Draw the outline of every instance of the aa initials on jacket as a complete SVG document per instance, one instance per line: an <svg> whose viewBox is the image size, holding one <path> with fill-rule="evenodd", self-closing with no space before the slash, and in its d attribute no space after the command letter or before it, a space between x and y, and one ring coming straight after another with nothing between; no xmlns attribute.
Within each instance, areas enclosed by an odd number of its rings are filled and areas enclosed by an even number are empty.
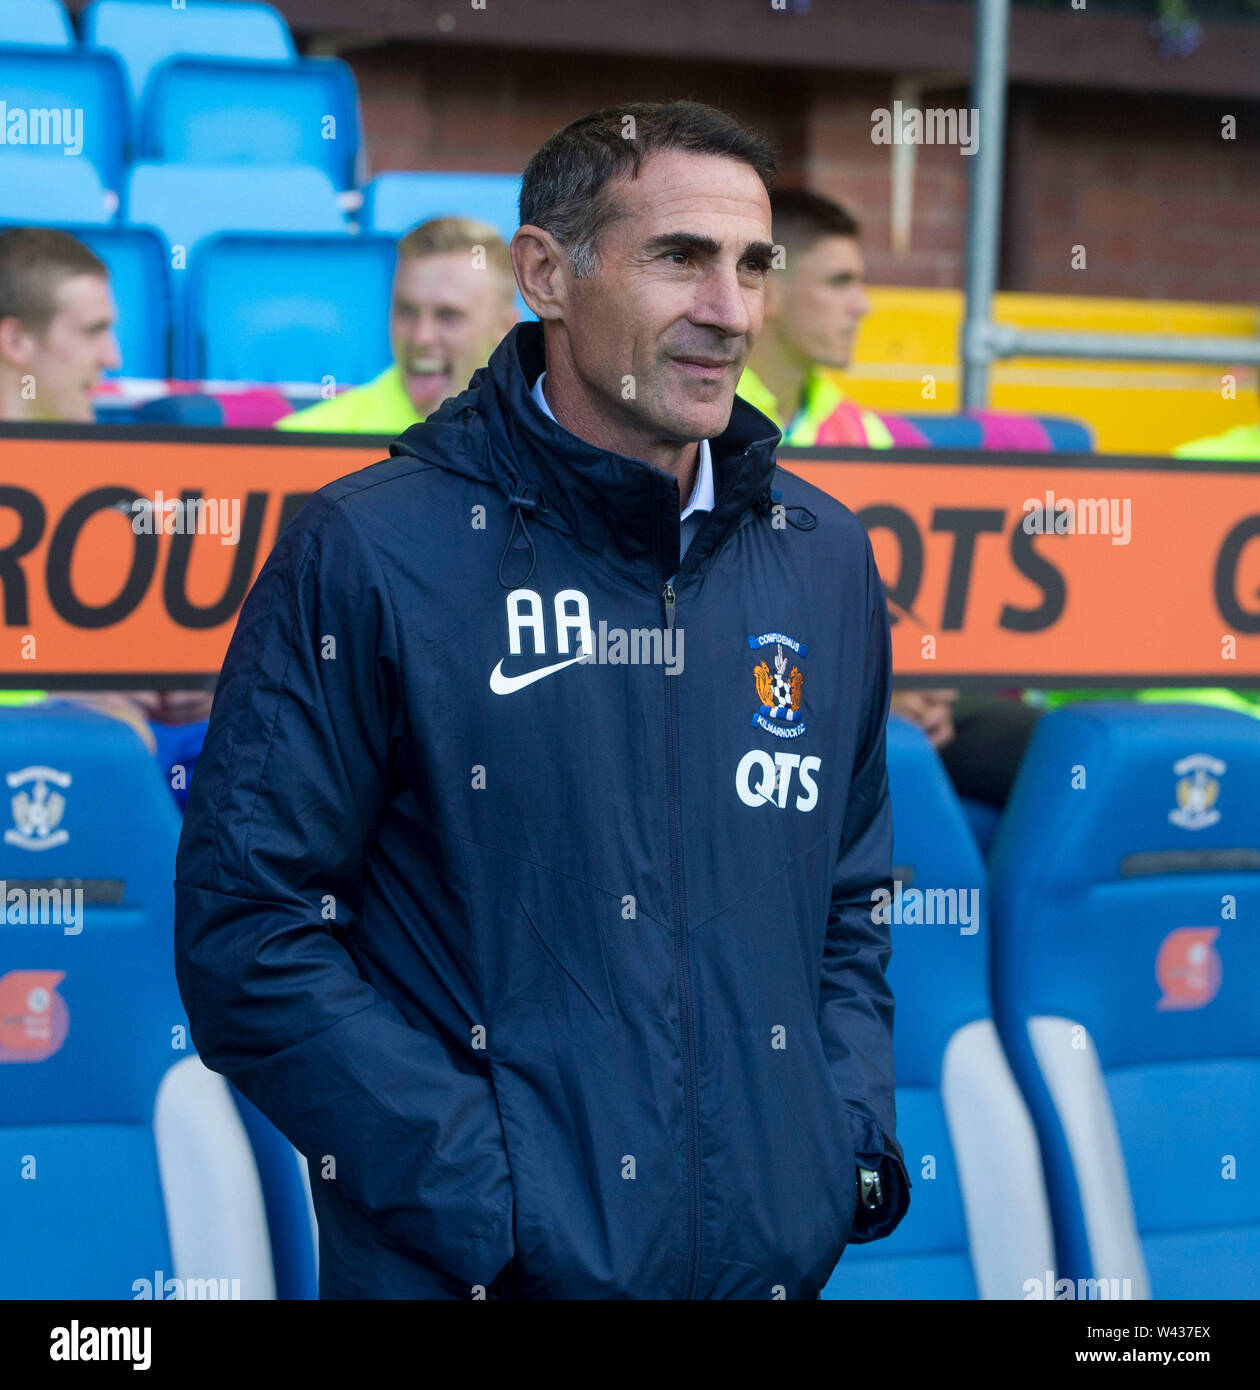
<svg viewBox="0 0 1260 1390"><path fill-rule="evenodd" d="M865 532L844 505L775 466L776 429L741 399L712 448L716 501L679 566L679 487L667 473L586 444L543 415L528 397L544 364L540 324L518 324L463 393L396 441L390 458L320 490L283 534L243 607L223 670L208 735L191 790L177 864L176 970L196 1046L308 1156L320 1232L321 1297L815 1299L848 1243L891 1232L910 1200L895 1127L888 927L872 921L872 892L891 883L891 820L883 752L891 663L885 600ZM614 663L589 652L602 623L608 632L685 632L683 668L650 659ZM882 1165L889 1197L877 1222L855 1226L855 1169Z"/></svg>

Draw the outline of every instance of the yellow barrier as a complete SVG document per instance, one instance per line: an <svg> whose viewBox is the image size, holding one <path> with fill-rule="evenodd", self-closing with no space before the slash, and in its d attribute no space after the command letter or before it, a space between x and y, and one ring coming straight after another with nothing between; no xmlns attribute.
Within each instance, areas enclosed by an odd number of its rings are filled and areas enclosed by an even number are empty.
<svg viewBox="0 0 1260 1390"><path fill-rule="evenodd" d="M991 373L991 403L993 408L1076 418L1092 427L1099 452L1162 454L1189 440L1253 422L1260 416L1256 368L1225 365L1217 367L1076 359L1016 358L995 364ZM860 331L854 365L835 379L855 401L873 408L908 414L957 411L961 378L958 349L964 295L954 290L871 287L872 310ZM995 296L994 320L1026 327L1107 332L1171 333L1210 336L1253 336L1260 332L1260 311L1251 306L1006 293Z"/></svg>

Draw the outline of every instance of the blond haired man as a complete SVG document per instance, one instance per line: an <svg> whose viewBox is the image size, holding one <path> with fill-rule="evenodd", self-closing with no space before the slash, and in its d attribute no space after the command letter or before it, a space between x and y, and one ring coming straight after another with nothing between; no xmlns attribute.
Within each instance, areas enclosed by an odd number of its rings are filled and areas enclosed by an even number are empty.
<svg viewBox="0 0 1260 1390"><path fill-rule="evenodd" d="M491 225L461 217L442 217L423 222L402 237L391 297L390 332L393 363L371 382L283 418L276 428L297 431L398 434L430 415L445 398L459 393L516 321L515 282L508 248Z"/></svg>

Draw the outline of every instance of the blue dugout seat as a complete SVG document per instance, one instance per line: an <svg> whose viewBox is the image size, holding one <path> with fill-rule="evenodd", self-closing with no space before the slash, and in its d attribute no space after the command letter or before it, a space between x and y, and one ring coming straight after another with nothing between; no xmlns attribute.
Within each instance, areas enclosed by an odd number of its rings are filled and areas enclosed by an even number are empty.
<svg viewBox="0 0 1260 1390"><path fill-rule="evenodd" d="M157 228L169 243L174 317L178 329L172 371L192 376L192 350L185 333L188 319L187 298L199 244L222 231L293 231L351 235L338 203L336 191L326 173L311 166L210 166L143 162L132 167L126 179L123 210L130 222Z"/></svg>
<svg viewBox="0 0 1260 1390"><path fill-rule="evenodd" d="M134 112L140 112L150 73L166 59L178 56L196 56L291 61L298 56L286 20L270 5L242 0L198 0L177 9L167 0L92 0L81 17L82 30L85 42L115 51L122 61Z"/></svg>
<svg viewBox="0 0 1260 1390"><path fill-rule="evenodd" d="M460 216L484 221L495 227L506 243L510 241L519 224L520 176L509 174L425 172L386 172L377 176L365 187L361 218L365 229L398 237L418 223L435 217Z"/></svg>
<svg viewBox="0 0 1260 1390"><path fill-rule="evenodd" d="M353 188L360 147L360 123L357 89L352 70L338 58L315 58L286 63L175 58L162 62L150 78L141 119L141 157L155 161L212 164L306 164L324 170L340 190Z"/></svg>
<svg viewBox="0 0 1260 1390"><path fill-rule="evenodd" d="M172 164L140 162L127 173L124 194L124 214L130 223L154 227L161 231L172 248L183 247L185 262L189 262L197 245L207 237L224 231L339 232L350 234L332 182L322 170L310 166L294 165L275 166Z"/></svg>
<svg viewBox="0 0 1260 1390"><path fill-rule="evenodd" d="M7 0L0 8L0 45L9 44L54 47L71 47L74 43L74 33L67 13L61 0Z"/></svg>
<svg viewBox="0 0 1260 1390"><path fill-rule="evenodd" d="M94 166L107 189L118 190L124 163L130 156L124 74L116 57L109 52L41 46L0 46L0 89L8 108L7 145L67 163L81 158ZM24 114L25 144L15 138L13 120L19 112ZM31 111L42 113L36 118L29 117Z"/></svg>
<svg viewBox="0 0 1260 1390"><path fill-rule="evenodd" d="M0 878L6 883L7 919L0 945L0 1286L2 1298L134 1298L161 1283L156 1296L175 1296L167 1279L214 1281L200 1296L233 1296L235 1279L242 1298L305 1297L313 1286L314 1244L292 1216L304 1200L298 1161L273 1141L251 1144L248 1122L224 1079L205 1068L193 1051L174 977L172 945L172 871L179 829L179 814L154 760L127 724L76 704L56 701L0 711L0 756L10 813L0 849ZM33 908L46 893L43 923L14 920L13 889ZM58 890L83 891L81 914L64 911Z"/></svg>
<svg viewBox="0 0 1260 1390"><path fill-rule="evenodd" d="M188 375L203 380L238 380L268 382L333 380L339 384L360 384L379 374L391 361L388 328L391 287L396 257L394 242L384 238L229 233L211 240L202 247L192 271L190 303L190 341L194 350Z"/></svg>
<svg viewBox="0 0 1260 1390"><path fill-rule="evenodd" d="M0 878L33 906L39 893L54 895L58 906L40 923L14 922L12 897L0 950L0 1169L0 1296L11 1298L134 1298L140 1281L168 1278L240 1281L241 1297L271 1297L277 1288L260 1168L229 1088L192 1054L171 961L172 869L179 826L177 811L152 758L126 724L74 704L53 702L0 712L0 751L12 816L0 849ZM83 895L78 913L62 912L62 888Z"/></svg>
<svg viewBox="0 0 1260 1390"><path fill-rule="evenodd" d="M1000 1031L1040 1133L1059 1258L1056 1273L1083 1296L1238 1299L1260 1297L1260 1173L1251 1158L1260 1139L1260 721L1200 705L1135 705L1110 701L1057 711L1042 720L1025 757L989 860L994 896L993 998Z"/></svg>
<svg viewBox="0 0 1260 1390"><path fill-rule="evenodd" d="M28 225L58 225L68 223L104 225L113 221L114 211L95 165L82 158L48 158L44 153L32 153L25 149L0 148L0 220Z"/></svg>
<svg viewBox="0 0 1260 1390"><path fill-rule="evenodd" d="M913 1187L909 1211L895 1232L884 1240L848 1247L822 1294L823 1299L1021 1299L1030 1271L1043 1271L1053 1263L1049 1212L1034 1128L1007 1063L992 1019L988 986L989 933L985 871L944 768L926 736L907 720L893 715L888 721L887 762L894 821L894 879L903 885L891 926L892 956L887 975L896 999L894 1038L898 1132Z"/></svg>

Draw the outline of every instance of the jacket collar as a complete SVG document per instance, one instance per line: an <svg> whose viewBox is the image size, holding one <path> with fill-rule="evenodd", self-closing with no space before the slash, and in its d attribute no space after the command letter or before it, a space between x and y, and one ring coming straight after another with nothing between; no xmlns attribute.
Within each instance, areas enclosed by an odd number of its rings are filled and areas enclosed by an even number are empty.
<svg viewBox="0 0 1260 1390"><path fill-rule="evenodd" d="M496 472L505 472L516 494L532 488L540 503L537 519L555 525L558 521L585 546L604 555L610 564L655 589L679 570L680 530L679 488L674 478L645 462L603 450L575 436L540 411L531 397L533 383L545 368L542 324L535 321L516 324L469 385L476 393L475 409L484 419ZM686 554L686 573L700 572L751 508L768 493L780 433L764 415L737 397L727 429L710 443L716 502Z"/></svg>

